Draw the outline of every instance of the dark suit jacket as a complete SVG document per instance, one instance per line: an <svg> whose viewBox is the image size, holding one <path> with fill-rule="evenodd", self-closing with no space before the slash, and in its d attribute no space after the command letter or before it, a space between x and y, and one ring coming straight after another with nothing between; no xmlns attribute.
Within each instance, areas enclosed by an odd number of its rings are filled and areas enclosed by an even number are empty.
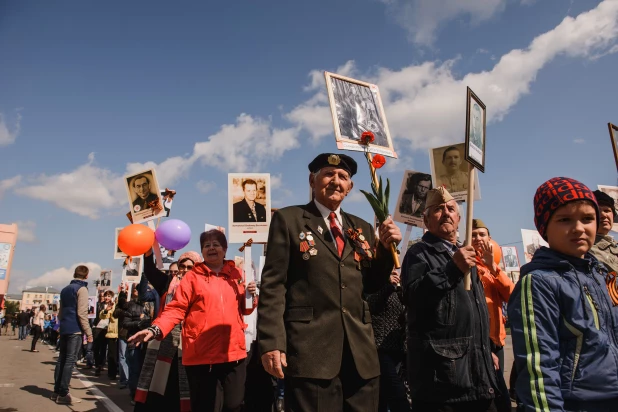
<svg viewBox="0 0 618 412"><path fill-rule="evenodd" d="M139 205L140 207L140 211L142 211L149 208L148 203L158 200L160 198L156 194L150 193L148 197L144 200L143 200L138 196L133 202L133 206Z"/></svg>
<svg viewBox="0 0 618 412"><path fill-rule="evenodd" d="M261 280L260 296L258 308L258 340L261 353L278 350L286 353L288 366L285 371L286 376L322 379L331 379L340 373L344 341L346 335L358 373L362 378L368 379L379 375L380 371L368 304L362 298L363 293L375 292L388 281L393 265L392 255L382 246L378 246L378 257L372 261L370 267L358 269L354 257L352 241L347 237L342 259L337 253L330 231L315 204L311 201L308 205L287 207L279 210L274 214L270 226L266 259ZM370 245L376 240L371 225L358 217L342 212L343 230L361 228ZM312 232L318 254L303 261L299 236L301 232Z"/></svg>
<svg viewBox="0 0 618 412"><path fill-rule="evenodd" d="M253 214L252 211L245 199L233 204L233 222L266 222L266 210L264 206L256 202L255 207L257 218L257 220Z"/></svg>

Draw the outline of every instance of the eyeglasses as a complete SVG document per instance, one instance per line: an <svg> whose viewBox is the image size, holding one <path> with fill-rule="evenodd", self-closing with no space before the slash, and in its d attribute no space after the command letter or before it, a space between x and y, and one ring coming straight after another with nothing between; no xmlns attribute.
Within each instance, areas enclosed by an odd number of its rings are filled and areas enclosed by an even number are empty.
<svg viewBox="0 0 618 412"><path fill-rule="evenodd" d="M178 266L180 271L187 271L192 269L193 267L193 265L189 265L179 264Z"/></svg>

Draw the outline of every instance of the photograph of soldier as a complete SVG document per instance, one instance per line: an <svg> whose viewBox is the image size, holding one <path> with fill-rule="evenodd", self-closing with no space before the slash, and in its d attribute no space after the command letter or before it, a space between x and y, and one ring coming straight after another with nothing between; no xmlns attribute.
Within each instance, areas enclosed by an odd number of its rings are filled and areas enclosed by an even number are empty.
<svg viewBox="0 0 618 412"><path fill-rule="evenodd" d="M131 214L133 223L141 223L159 217L165 216L166 211L164 209L160 197L160 192L155 174L154 169L150 169L136 174L125 177L127 191L131 208Z"/></svg>
<svg viewBox="0 0 618 412"><path fill-rule="evenodd" d="M257 243L266 242L271 218L270 187L270 175L266 173L228 173L228 217L229 243L243 243L250 239Z"/></svg>
<svg viewBox="0 0 618 412"><path fill-rule="evenodd" d="M509 272L514 271L519 271L520 268L518 260L516 247L512 246L502 246L502 252L503 258L505 271Z"/></svg>
<svg viewBox="0 0 618 412"><path fill-rule="evenodd" d="M525 259L526 263L530 262L535 252L542 246L548 247L547 241L543 240L539 233L535 230L529 230L521 229L524 248Z"/></svg>
<svg viewBox="0 0 618 412"><path fill-rule="evenodd" d="M403 179L393 220L403 223L420 227L424 227L422 217L425 207L426 199L428 191L432 189L432 179L431 174L409 170L405 170Z"/></svg>

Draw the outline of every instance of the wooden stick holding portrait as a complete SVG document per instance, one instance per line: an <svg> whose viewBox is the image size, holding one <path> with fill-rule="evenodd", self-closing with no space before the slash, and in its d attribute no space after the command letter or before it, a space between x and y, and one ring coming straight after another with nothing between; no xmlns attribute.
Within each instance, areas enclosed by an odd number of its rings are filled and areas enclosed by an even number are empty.
<svg viewBox="0 0 618 412"><path fill-rule="evenodd" d="M615 125L611 123L608 123L608 127L613 151L617 169L618 171L618 126Z"/></svg>
<svg viewBox="0 0 618 412"><path fill-rule="evenodd" d="M486 127L486 106L471 89L467 86L466 103L466 121L465 144L465 159L468 163L467 211L466 212L466 238L465 245L472 245L472 231L474 196L475 187L474 183L475 169L485 172ZM464 288L466 291L471 290L471 276L469 270L464 276Z"/></svg>

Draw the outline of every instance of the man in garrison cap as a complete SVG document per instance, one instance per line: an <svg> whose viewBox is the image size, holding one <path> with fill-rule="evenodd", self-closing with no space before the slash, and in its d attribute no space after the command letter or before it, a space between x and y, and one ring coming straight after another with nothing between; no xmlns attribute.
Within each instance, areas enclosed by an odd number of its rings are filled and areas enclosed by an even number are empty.
<svg viewBox="0 0 618 412"><path fill-rule="evenodd" d="M309 182L315 199L305 205L285 207L274 213L270 226L265 266L262 273L258 316L258 340L264 368L275 377L285 378L285 398L286 410L301 411L378 411L380 369L368 305L362 298L363 293L372 293L388 282L394 264L389 246L391 242L400 243L401 233L390 217L379 228L379 242L375 237L371 224L342 210L340 205L353 188L352 176L357 172L357 164L351 157L341 154L324 153L317 156L309 165Z"/></svg>
<svg viewBox="0 0 618 412"><path fill-rule="evenodd" d="M414 410L425 411L496 411L494 399L497 392L496 367L490 348L488 311L482 283L477 273L476 262L476 251L472 245L462 246L457 240L457 231L461 217L457 203L445 188L439 187L428 192L424 220L427 231L420 241L408 249L402 265L401 279L404 303L408 311L408 377ZM471 273L472 286L470 291L464 290L463 276L467 272Z"/></svg>

